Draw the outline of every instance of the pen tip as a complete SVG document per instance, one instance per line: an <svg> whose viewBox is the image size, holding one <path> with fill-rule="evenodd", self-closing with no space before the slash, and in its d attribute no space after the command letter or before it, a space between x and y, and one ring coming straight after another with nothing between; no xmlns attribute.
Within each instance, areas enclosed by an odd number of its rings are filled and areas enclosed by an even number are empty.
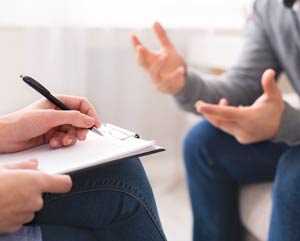
<svg viewBox="0 0 300 241"><path fill-rule="evenodd" d="M19 76L22 80L24 76L22 75Z"/></svg>

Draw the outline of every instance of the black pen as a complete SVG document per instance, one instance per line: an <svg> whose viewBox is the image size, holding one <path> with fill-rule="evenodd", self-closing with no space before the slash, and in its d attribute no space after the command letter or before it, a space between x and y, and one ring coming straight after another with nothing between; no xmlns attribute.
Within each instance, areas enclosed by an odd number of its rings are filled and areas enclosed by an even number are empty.
<svg viewBox="0 0 300 241"><path fill-rule="evenodd" d="M37 81L30 77L21 75L20 77L23 81L34 89L46 98L52 103L58 107L63 110L71 110L68 106L63 103L54 96L51 93L51 92ZM103 136L103 134L97 129L95 125L92 127L88 129L101 136Z"/></svg>

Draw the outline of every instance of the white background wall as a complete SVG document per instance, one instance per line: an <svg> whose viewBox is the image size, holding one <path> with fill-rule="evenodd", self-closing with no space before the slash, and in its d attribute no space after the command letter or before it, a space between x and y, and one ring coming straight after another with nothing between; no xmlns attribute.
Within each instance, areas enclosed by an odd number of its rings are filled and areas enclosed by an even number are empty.
<svg viewBox="0 0 300 241"><path fill-rule="evenodd" d="M1 102L0 115L17 110L40 98L32 89L24 84L18 76L24 74L32 76L47 86L54 93L60 93L87 96L95 106L103 122L110 122L140 133L144 139L153 139L166 148L166 152L151 156L143 159L155 193L164 228L169 240L176 241L191 240L191 213L185 185L182 155L182 141L185 133L200 117L185 113L178 109L171 97L155 91L144 72L137 66L129 37L132 32L137 33L145 44L152 49L160 49L150 26L155 20L159 20L167 27L170 37L186 61L188 65L203 70L214 68L227 68L234 62L242 44L240 34L245 24L244 13L248 1L232 0L225 1L221 0L212 1L200 0L128 0L124 1L114 0L109 1L103 0L15 0L5 1L0 0L0 104Z"/></svg>
<svg viewBox="0 0 300 241"><path fill-rule="evenodd" d="M170 96L160 94L154 90L144 72L137 67L129 37L130 33L136 32L147 45L158 50L157 41L149 28L155 20L161 21L168 29L169 34L188 64L200 69L227 68L233 63L241 46L240 33L245 24L245 7L253 0L217 0L213 1L201 0L109 0L0 0L0 104L1 102L0 115L19 109L40 98L40 96L22 82L18 76L22 74L30 75L40 81L55 93L87 96L96 107L102 121L113 123L140 133L143 138L157 140L159 144L167 148L166 152L144 158L144 162L154 188L166 233L171 241L191 240L191 218L185 185L183 181L182 140L187 129L200 118L180 111Z"/></svg>
<svg viewBox="0 0 300 241"><path fill-rule="evenodd" d="M154 49L158 49L157 41L151 30L139 30L121 29L111 30L95 28L56 28L37 27L33 28L15 27L1 27L0 32L0 64L1 68L0 89L0 103L3 103L0 109L0 114L4 114L21 108L40 98L38 94L23 83L19 77L20 74L25 74L33 77L45 84L53 93L61 93L75 95L82 95L88 97L96 107L102 121L113 123L140 133L143 138L156 140L167 149L167 152L148 158L150 162L157 163L157 174L164 176L166 185L175 179L182 178L182 158L181 149L183 136L191 125L190 116L179 110L170 96L159 93L155 91L144 72L137 66L134 53L129 39L130 33L136 32L147 45ZM189 64L194 66L226 68L234 59L239 48L240 38L238 32L221 33L208 31L192 30L169 29L168 33L181 53ZM199 118L195 117L193 122Z"/></svg>

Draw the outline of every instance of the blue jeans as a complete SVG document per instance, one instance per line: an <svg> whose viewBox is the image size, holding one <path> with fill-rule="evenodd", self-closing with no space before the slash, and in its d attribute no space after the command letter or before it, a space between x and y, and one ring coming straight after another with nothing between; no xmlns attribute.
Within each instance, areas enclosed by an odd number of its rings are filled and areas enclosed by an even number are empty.
<svg viewBox="0 0 300 241"><path fill-rule="evenodd" d="M107 165L94 170L81 173L72 176L73 182L73 187L70 193L60 195L48 194L44 195L44 207L41 211L37 213L33 224L41 226L43 241L132 241L165 241L166 239L163 233L152 191L141 163L139 159L131 159Z"/></svg>
<svg viewBox="0 0 300 241"><path fill-rule="evenodd" d="M194 226L193 237L194 241L238 241L242 240L242 231L238 209L238 194L239 186L244 184L262 182L275 180L273 188L273 202L271 224L269 231L269 241L300 241L300 147L290 147L281 143L264 142L250 145L243 145L237 142L236 139L214 127L206 121L202 121L190 130L185 139L184 146L184 156L186 167L188 183L193 212Z"/></svg>

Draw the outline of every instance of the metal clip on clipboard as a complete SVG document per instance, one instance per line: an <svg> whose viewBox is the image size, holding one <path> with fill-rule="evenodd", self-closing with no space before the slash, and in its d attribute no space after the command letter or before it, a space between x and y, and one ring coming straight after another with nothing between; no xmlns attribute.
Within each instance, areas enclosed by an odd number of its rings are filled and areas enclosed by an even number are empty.
<svg viewBox="0 0 300 241"><path fill-rule="evenodd" d="M120 140L124 141L132 137L136 138L140 138L138 134L131 132L127 130L111 124L105 123L107 124L103 124L100 129L104 134Z"/></svg>

